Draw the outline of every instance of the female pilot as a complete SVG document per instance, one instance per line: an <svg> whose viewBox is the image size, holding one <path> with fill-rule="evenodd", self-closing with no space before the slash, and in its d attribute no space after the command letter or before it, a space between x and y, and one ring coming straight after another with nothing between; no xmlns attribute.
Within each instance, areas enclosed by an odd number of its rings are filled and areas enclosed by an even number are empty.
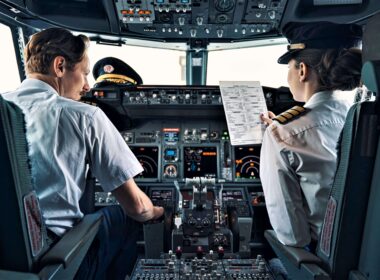
<svg viewBox="0 0 380 280"><path fill-rule="evenodd" d="M296 106L276 117L272 112L268 112L268 116L261 115L261 120L268 125L264 135L261 152L260 175L266 200L266 204L270 221L279 241L286 245L301 247L309 245L315 246L320 234L330 190L332 185L337 165L337 144L350 104L346 90L351 90L359 86L361 71L361 49L354 48L360 41L362 33L361 27L351 24L336 24L328 22L317 23L290 23L285 26L283 33L289 40L288 52L278 59L279 64L288 64L288 81L290 90L295 100L301 102L305 102L303 107Z"/></svg>

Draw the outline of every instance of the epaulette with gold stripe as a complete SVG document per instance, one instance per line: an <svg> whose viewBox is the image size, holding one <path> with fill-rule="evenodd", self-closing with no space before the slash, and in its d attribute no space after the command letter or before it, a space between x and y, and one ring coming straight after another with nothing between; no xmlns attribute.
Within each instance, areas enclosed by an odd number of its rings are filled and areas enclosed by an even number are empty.
<svg viewBox="0 0 380 280"><path fill-rule="evenodd" d="M271 120L275 120L282 124L285 124L291 120L292 120L306 113L307 111L304 107L300 106L295 106L290 109L278 115Z"/></svg>

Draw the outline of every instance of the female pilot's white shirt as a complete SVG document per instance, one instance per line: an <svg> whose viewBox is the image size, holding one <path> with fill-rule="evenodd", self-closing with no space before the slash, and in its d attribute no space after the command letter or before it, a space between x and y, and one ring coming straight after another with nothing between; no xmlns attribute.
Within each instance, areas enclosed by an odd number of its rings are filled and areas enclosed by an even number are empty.
<svg viewBox="0 0 380 280"><path fill-rule="evenodd" d="M314 94L304 106L307 112L303 115L284 124L279 123L275 121L266 129L261 149L260 176L266 201L266 205L271 224L280 242L287 245L302 247L310 243L311 239L318 240L324 217L327 202L337 166L337 145L349 108L352 104L347 97L348 92L333 92L325 91Z"/></svg>
<svg viewBox="0 0 380 280"><path fill-rule="evenodd" d="M84 216L79 207L79 201L85 189L86 179L87 163L105 191L112 191L129 179L143 171L141 165L129 148L118 131L107 117L99 108L59 96L57 92L45 82L35 79L26 79L16 91L3 94L4 99L13 102L21 108L25 116L27 138L29 146L29 155L31 162L31 173L35 189L39 198L43 215L48 228L58 235L63 235L66 230L72 227L75 222Z"/></svg>

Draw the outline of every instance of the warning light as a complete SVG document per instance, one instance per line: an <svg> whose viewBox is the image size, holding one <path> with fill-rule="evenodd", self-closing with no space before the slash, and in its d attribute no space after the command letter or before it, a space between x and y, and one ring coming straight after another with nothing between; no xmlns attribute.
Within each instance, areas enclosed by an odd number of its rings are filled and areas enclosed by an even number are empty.
<svg viewBox="0 0 380 280"><path fill-rule="evenodd" d="M216 152L203 152L202 155L205 156L216 156L217 155Z"/></svg>
<svg viewBox="0 0 380 280"><path fill-rule="evenodd" d="M133 15L134 13L134 11L132 10L121 10L122 15Z"/></svg>

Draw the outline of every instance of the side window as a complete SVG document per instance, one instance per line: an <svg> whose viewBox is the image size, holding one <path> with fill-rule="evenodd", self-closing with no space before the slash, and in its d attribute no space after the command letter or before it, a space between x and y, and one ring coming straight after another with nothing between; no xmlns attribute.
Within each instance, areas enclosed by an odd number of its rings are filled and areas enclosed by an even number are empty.
<svg viewBox="0 0 380 280"><path fill-rule="evenodd" d="M0 23L1 52L0 53L0 93L2 93L16 89L20 84L20 79L19 75L14 47L10 28L5 25Z"/></svg>

